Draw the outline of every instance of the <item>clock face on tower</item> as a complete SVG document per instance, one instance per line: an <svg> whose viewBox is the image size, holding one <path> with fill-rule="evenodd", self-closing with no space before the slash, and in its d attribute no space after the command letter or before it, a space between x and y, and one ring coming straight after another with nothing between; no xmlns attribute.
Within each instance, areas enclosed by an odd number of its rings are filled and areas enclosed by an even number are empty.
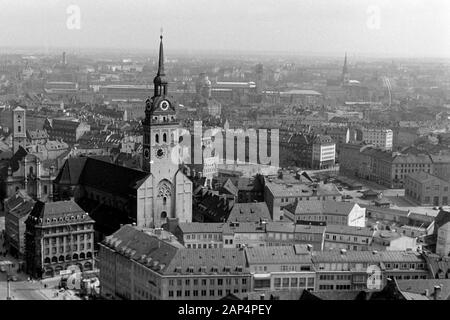
<svg viewBox="0 0 450 320"><path fill-rule="evenodd" d="M156 157L160 159L164 157L165 153L164 149L160 148L156 150Z"/></svg>
<svg viewBox="0 0 450 320"><path fill-rule="evenodd" d="M150 153L149 149L145 149L144 151L144 155L145 159L149 159L150 155Z"/></svg>
<svg viewBox="0 0 450 320"><path fill-rule="evenodd" d="M162 102L161 100L160 106L161 110L166 111L169 107L169 102L165 100L163 100Z"/></svg>

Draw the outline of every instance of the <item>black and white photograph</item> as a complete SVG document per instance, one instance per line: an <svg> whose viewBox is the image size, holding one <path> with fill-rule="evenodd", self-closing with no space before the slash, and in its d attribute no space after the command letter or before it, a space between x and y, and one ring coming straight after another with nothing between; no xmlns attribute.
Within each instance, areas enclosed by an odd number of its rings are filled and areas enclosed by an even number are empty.
<svg viewBox="0 0 450 320"><path fill-rule="evenodd" d="M139 300L178 319L259 318L281 318L284 300L297 307L333 301L371 301L450 300L450 0L0 0L0 305L14 304L14 300L41 300L43 308L70 300L82 307L94 304L123 305L123 300ZM0 319L7 314L0 308Z"/></svg>

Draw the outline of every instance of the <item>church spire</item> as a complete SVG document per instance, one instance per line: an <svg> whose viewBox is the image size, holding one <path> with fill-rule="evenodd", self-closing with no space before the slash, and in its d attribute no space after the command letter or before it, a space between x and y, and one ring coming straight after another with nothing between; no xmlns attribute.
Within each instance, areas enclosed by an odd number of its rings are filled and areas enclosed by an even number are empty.
<svg viewBox="0 0 450 320"><path fill-rule="evenodd" d="M348 73L347 60L347 52L345 52L345 56L343 70L343 74L344 74Z"/></svg>
<svg viewBox="0 0 450 320"><path fill-rule="evenodd" d="M160 40L159 56L158 63L158 69L156 77L154 79L154 97L164 95L168 94L167 93L167 81L165 77L164 65L163 40L162 32L161 31Z"/></svg>
<svg viewBox="0 0 450 320"><path fill-rule="evenodd" d="M341 80L344 85L348 83L349 79L348 68L347 55L347 51L345 54L343 69L342 72L342 78Z"/></svg>
<svg viewBox="0 0 450 320"><path fill-rule="evenodd" d="M160 37L160 41L159 56L158 70L157 75L160 76L165 76L164 69L164 58L163 47L163 43L162 38L163 40L163 36L161 33Z"/></svg>

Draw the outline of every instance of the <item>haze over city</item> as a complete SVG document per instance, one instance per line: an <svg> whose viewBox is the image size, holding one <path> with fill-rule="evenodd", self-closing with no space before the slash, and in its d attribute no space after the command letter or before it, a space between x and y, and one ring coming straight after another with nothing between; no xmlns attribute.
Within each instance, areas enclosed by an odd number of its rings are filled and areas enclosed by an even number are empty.
<svg viewBox="0 0 450 320"><path fill-rule="evenodd" d="M402 57L431 57L450 58L450 3L445 0L401 0L397 1L375 0L341 0L337 1L311 0L227 0L150 0L123 1L51 0L36 1L28 0L1 0L0 5L1 47L11 49L24 47L51 50L55 48L69 48L76 49L97 48L127 50L155 50L153 41L163 28L166 39L166 46L172 54L177 52L260 53L270 52L326 56L341 56L346 51L359 56ZM69 28L67 22L73 13L69 6L79 7L79 28Z"/></svg>

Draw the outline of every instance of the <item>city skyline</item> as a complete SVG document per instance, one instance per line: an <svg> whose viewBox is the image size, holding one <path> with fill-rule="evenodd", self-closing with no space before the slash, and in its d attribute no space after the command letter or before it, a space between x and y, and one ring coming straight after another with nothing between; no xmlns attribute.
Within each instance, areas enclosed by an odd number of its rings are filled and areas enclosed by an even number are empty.
<svg viewBox="0 0 450 320"><path fill-rule="evenodd" d="M40 1L38 5L28 0L14 1L5 0L0 3L0 17L3 22L3 32L0 36L0 42L4 48L37 48L44 52L57 48L82 51L93 48L101 50L140 51L155 50L152 39L158 37L162 27L166 40L166 46L172 54L181 53L264 54L297 54L309 56L342 56L343 52L349 52L356 56L386 57L393 58L450 58L450 50L448 22L450 17L450 4L442 0L424 1L337 1L331 3L322 1L282 1L277 3L271 0L257 1L219 1L188 0L152 1L136 1L126 6L118 1L109 1L107 6L100 2L53 0Z"/></svg>

